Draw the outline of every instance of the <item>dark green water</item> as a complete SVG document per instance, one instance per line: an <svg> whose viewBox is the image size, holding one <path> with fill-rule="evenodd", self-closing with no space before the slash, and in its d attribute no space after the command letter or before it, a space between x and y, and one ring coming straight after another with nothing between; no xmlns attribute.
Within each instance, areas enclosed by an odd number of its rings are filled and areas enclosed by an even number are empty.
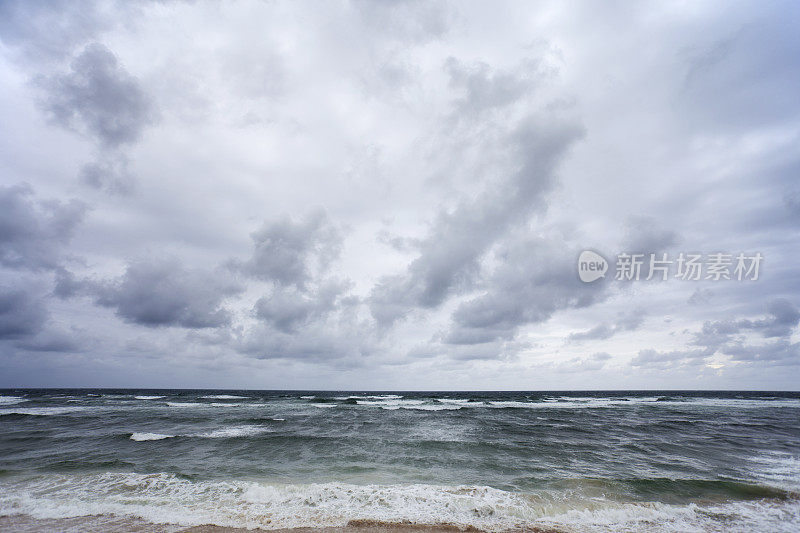
<svg viewBox="0 0 800 533"><path fill-rule="evenodd" d="M354 519L432 523L447 522L493 530L539 525L577 531L800 531L800 393L703 392L394 393L50 389L0 391L0 514L23 514L51 518L103 514L138 517L161 523L275 527L342 525Z"/></svg>

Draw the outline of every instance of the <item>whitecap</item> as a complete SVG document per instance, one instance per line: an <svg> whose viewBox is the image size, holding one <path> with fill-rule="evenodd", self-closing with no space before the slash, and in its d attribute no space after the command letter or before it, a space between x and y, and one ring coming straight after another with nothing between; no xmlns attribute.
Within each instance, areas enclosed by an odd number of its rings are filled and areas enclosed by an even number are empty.
<svg viewBox="0 0 800 533"><path fill-rule="evenodd" d="M240 399L244 399L249 398L244 396L226 395L205 395L207 396L203 396L200 398L206 399L229 400Z"/></svg>
<svg viewBox="0 0 800 533"><path fill-rule="evenodd" d="M339 400L387 400L400 399L404 397L402 395L390 394L383 395L356 395L335 397L334 399Z"/></svg>
<svg viewBox="0 0 800 533"><path fill-rule="evenodd" d="M191 436L205 438L230 438L256 436L270 431L269 428L258 426L236 426L217 429L209 432L195 434Z"/></svg>
<svg viewBox="0 0 800 533"><path fill-rule="evenodd" d="M25 398L17 396L4 396L0 395L0 405L11 405L27 401Z"/></svg>
<svg viewBox="0 0 800 533"><path fill-rule="evenodd" d="M456 410L462 409L462 406L458 405L401 405L394 408L397 409L403 409L414 410L433 411ZM392 407L383 407L383 409L392 409Z"/></svg>
<svg viewBox="0 0 800 533"><path fill-rule="evenodd" d="M357 405L376 406L398 406L409 405L421 405L425 403L424 400L406 399L383 399L379 400L356 400Z"/></svg>
<svg viewBox="0 0 800 533"><path fill-rule="evenodd" d="M161 440L174 437L175 435L162 434L156 433L141 432L141 433L136 432L131 434L130 439L136 441L144 441Z"/></svg>

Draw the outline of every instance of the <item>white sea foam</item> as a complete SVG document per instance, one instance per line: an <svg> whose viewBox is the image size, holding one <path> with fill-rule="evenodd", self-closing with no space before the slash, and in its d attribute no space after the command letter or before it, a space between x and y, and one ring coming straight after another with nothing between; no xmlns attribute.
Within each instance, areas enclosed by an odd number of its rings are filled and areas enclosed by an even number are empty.
<svg viewBox="0 0 800 533"><path fill-rule="evenodd" d="M252 407L265 406L268 404L253 404L230 402L211 402L207 403L195 402L166 402L167 406L171 407L186 408L193 408L224 407L228 408L231 407L250 406Z"/></svg>
<svg viewBox="0 0 800 533"><path fill-rule="evenodd" d="M388 399L362 400L360 399L355 402L359 405L386 406L418 405L425 403L424 400L408 399Z"/></svg>
<svg viewBox="0 0 800 533"><path fill-rule="evenodd" d="M144 441L161 440L174 437L174 435L163 434L142 432L143 433L132 433L129 439L136 441Z"/></svg>
<svg viewBox="0 0 800 533"><path fill-rule="evenodd" d="M265 433L270 431L269 428L257 426L239 426L235 427L223 428L204 433L196 434L194 436L205 438L229 438L253 436Z"/></svg>
<svg viewBox="0 0 800 533"><path fill-rule="evenodd" d="M170 474L105 473L100 474L44 475L20 480L0 478L0 514L28 514L38 518L60 518L106 514L141 518L152 522L191 526L210 524L228 527L276 529L281 528L343 526L352 520L371 520L390 523L407 522L418 524L448 523L462 527L474 527L490 531L502 531L517 528L553 528L576 533L629 531L659 533L678 531L795 533L800 527L800 502L760 500L703 505L671 505L659 503L621 503L599 497L589 498L571 493L520 494L483 486L383 485L356 485L340 483L304 484L266 484L239 480L221 481L193 481Z"/></svg>
<svg viewBox="0 0 800 533"><path fill-rule="evenodd" d="M679 407L688 409L699 408L740 408L747 409L781 407L792 408L800 408L800 399L786 398L699 398L686 397L666 398L658 396L650 397L570 397L544 398L540 400L499 400L477 401L468 399L434 398L431 401L441 404L450 404L473 408L517 408L540 409L589 409L627 407L638 405L644 405L652 407ZM392 398L388 397L350 396L336 399L355 399L359 405L398 406L402 404L392 401L403 397ZM426 401L415 399L402 399L401 402L416 403Z"/></svg>
<svg viewBox="0 0 800 533"><path fill-rule="evenodd" d="M173 434L145 432L133 432L130 439L136 441L142 441L161 440L169 438L180 437L209 438L213 439L222 438L232 438L254 436L272 431L269 428L260 426L236 426L219 428L214 430L199 433ZM272 419L275 420L284 420L282 419Z"/></svg>
<svg viewBox="0 0 800 533"><path fill-rule="evenodd" d="M387 400L400 399L404 397L402 395L390 394L386 394L384 395L356 395L336 397L333 399L340 400L347 400L351 399L362 400Z"/></svg>
<svg viewBox="0 0 800 533"><path fill-rule="evenodd" d="M800 494L800 456L792 455L785 452L777 451L771 451L749 459L753 467L754 472L757 476L770 485Z"/></svg>
<svg viewBox="0 0 800 533"><path fill-rule="evenodd" d="M771 533L785 533L796 532L800 522L800 506L797 501L778 504L770 502L736 502L709 506L693 504L682 506L657 503L630 504L611 504L583 509L573 509L554 516L540 519L539 524L578 533L587 533L621 531L660 533L679 532L750 533L756 532Z"/></svg>
<svg viewBox="0 0 800 533"><path fill-rule="evenodd" d="M430 411L455 410L461 409L462 404L435 403L431 403L418 399L403 399L401 396L396 398L385 398L374 400L356 400L357 405L370 406L376 406L386 410L395 410L404 409Z"/></svg>
<svg viewBox="0 0 800 533"><path fill-rule="evenodd" d="M27 401L25 398L17 396L4 396L0 395L0 405L12 405Z"/></svg>
<svg viewBox="0 0 800 533"><path fill-rule="evenodd" d="M319 408L334 408L338 406L336 404L324 403L313 403L312 406Z"/></svg>
<svg viewBox="0 0 800 533"><path fill-rule="evenodd" d="M135 396L135 399L140 400L152 400L161 399L165 397L166 396Z"/></svg>
<svg viewBox="0 0 800 533"><path fill-rule="evenodd" d="M207 399L227 400L244 399L249 398L244 396L226 395L208 395L206 396L202 396L202 398Z"/></svg>
<svg viewBox="0 0 800 533"><path fill-rule="evenodd" d="M208 404L193 402L167 402L168 407L191 408L204 407L208 405Z"/></svg>
<svg viewBox="0 0 800 533"><path fill-rule="evenodd" d="M429 411L459 410L463 407L459 405L401 405L396 408L403 409ZM392 407L387 407L385 406L381 408L388 409L392 409Z"/></svg>
<svg viewBox="0 0 800 533"><path fill-rule="evenodd" d="M551 409L586 409L629 407L635 405L645 405L653 407L665 407L689 409L717 408L744 409L769 408L777 407L800 408L800 400L791 399L773 400L706 398L668 399L660 401L658 397L646 398L586 398L567 397L556 400L549 399L533 401L503 400L493 400L486 402L471 402L464 405L472 407L507 408Z"/></svg>

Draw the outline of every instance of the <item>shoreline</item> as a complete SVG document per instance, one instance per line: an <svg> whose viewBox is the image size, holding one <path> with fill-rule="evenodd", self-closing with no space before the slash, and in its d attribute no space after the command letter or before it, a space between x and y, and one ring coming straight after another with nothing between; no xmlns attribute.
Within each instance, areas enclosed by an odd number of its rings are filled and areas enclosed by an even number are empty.
<svg viewBox="0 0 800 533"><path fill-rule="evenodd" d="M193 526L183 526L172 524L160 524L133 517L119 517L111 515L94 515L64 518L37 518L24 514L0 516L0 530L17 533L101 533L268 533L462 533L486 533L485 531L471 526L465 527L448 524L429 525L399 522L395 523L387 523L370 520L351 520L346 526L329 526L269 529L259 528L252 529L222 526L210 524ZM502 533L566 533L566 531L552 528L527 527L506 531Z"/></svg>

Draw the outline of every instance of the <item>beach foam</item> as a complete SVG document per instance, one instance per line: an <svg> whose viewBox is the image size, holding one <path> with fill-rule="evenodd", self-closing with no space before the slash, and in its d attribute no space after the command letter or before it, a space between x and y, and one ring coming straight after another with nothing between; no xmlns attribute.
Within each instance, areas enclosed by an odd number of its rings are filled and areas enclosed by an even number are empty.
<svg viewBox="0 0 800 533"><path fill-rule="evenodd" d="M76 475L49 475L23 481L1 480L0 514L26 514L39 518L61 518L95 515L113 515L188 526L207 524L223 526L267 529L301 527L343 526L354 520L388 523L406 522L431 525L446 523L462 527L474 527L491 531L502 531L514 528L552 527L563 531L580 532L642 531L656 533L677 531L794 532L800 527L800 504L797 500L783 501L764 500L724 503L702 506L695 504L680 506L657 503L620 503L600 498L583 498L576 494L526 495L483 486L388 485L356 485L340 483L301 484L269 484L244 481L193 481L170 474L107 473Z"/></svg>

